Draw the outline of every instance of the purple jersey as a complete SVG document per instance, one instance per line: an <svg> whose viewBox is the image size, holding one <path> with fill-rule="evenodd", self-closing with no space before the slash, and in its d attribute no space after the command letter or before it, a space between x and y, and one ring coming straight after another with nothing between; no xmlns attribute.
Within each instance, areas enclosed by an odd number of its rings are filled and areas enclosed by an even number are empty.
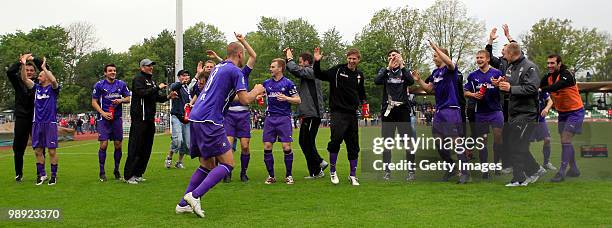
<svg viewBox="0 0 612 228"><path fill-rule="evenodd" d="M248 88L248 79L250 74L252 70L250 67L246 66L244 66L242 70L242 71L244 78L245 84L245 88ZM230 103L230 107L237 106L244 106L237 101L233 101L231 102Z"/></svg>
<svg viewBox="0 0 612 228"><path fill-rule="evenodd" d="M468 75L467 82L464 86L464 90L472 92L477 93L479 92L481 87L485 85L486 91L484 96L481 100L477 100L475 107L476 108L475 113L487 113L497 111L501 111L502 109L500 102L501 95L499 89L493 85L491 79L494 78L499 78L502 74L502 72L494 68L490 68L485 74L480 70L476 70Z"/></svg>
<svg viewBox="0 0 612 228"><path fill-rule="evenodd" d="M52 89L52 86L50 85L43 87L40 84L36 83L33 88L35 90L34 115L33 122L38 123L56 123L57 104L57 100L60 90L60 86L56 89Z"/></svg>
<svg viewBox="0 0 612 228"><path fill-rule="evenodd" d="M434 70L430 76L426 80L426 82L432 82L435 95L436 110L440 110L446 108L459 108L459 102L457 96L457 87L458 69L456 65L454 71L449 71L446 65L445 67L439 68Z"/></svg>
<svg viewBox="0 0 612 228"><path fill-rule="evenodd" d="M132 95L128 88L126 82L119 80L115 80L112 84L105 79L98 82L94 85L92 95L92 99L96 99L100 105L103 111L108 112L109 108L112 104L112 100L125 98ZM120 105L115 105L114 118L122 118L122 105L118 104Z"/></svg>
<svg viewBox="0 0 612 228"><path fill-rule="evenodd" d="M266 111L267 115L276 116L291 116L291 104L287 101L280 101L276 98L281 94L283 94L290 97L298 93L295 84L290 80L283 76L280 80L277 81L273 78L268 79L262 83L266 90L267 103L267 107Z"/></svg>
<svg viewBox="0 0 612 228"><path fill-rule="evenodd" d="M203 90L198 97L190 114L189 120L193 122L210 122L216 125L223 125L223 118L224 114L227 110L230 100L235 96L237 92L246 90L246 84L241 70L230 61L223 61L215 66L207 80Z"/></svg>

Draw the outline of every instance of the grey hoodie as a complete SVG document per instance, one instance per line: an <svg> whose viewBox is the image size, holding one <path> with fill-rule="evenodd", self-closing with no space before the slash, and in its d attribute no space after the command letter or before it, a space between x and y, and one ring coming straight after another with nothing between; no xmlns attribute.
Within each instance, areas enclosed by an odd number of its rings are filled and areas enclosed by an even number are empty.
<svg viewBox="0 0 612 228"><path fill-rule="evenodd" d="M538 90L540 82L539 70L535 64L521 55L517 60L509 64L506 73L506 79L510 84L508 111L509 122L537 122L538 118Z"/></svg>
<svg viewBox="0 0 612 228"><path fill-rule="evenodd" d="M319 79L315 78L314 71L312 66L301 67L292 60L287 62L286 69L292 74L296 77L300 79L300 82L298 90L299 95L301 99L301 102L298 106L298 117L314 117L321 118L323 114L324 110L324 105L322 93L321 88L321 82Z"/></svg>

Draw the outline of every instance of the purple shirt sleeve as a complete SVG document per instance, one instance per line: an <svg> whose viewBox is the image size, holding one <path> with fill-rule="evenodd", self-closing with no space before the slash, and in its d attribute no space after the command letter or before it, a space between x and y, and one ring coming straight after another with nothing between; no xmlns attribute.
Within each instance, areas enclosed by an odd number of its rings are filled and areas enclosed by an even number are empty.
<svg viewBox="0 0 612 228"><path fill-rule="evenodd" d="M99 99L101 95L101 89L99 87L99 83L96 83L93 88L92 97L94 99Z"/></svg>
<svg viewBox="0 0 612 228"><path fill-rule="evenodd" d="M246 87L245 78L241 71L235 71L234 76L234 82L235 84L233 86L236 92L240 91L247 90Z"/></svg>

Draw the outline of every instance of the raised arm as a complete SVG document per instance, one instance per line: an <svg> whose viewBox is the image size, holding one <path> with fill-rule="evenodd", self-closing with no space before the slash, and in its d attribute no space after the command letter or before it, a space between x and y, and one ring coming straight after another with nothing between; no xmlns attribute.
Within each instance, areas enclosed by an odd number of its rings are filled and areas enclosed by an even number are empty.
<svg viewBox="0 0 612 228"><path fill-rule="evenodd" d="M511 36L509 30L509 28L507 24L504 24L502 27L504 31L504 35L505 35L509 43L510 42L516 42Z"/></svg>
<svg viewBox="0 0 612 228"><path fill-rule="evenodd" d="M26 87L29 89L33 88L34 87L34 83L31 79L27 77L26 69L25 68L25 64L28 57L29 56L25 55L20 58L21 67L20 74L21 79Z"/></svg>
<svg viewBox="0 0 612 228"><path fill-rule="evenodd" d="M219 62L223 61L223 59L217 55L217 53L211 50L207 50L206 53L208 58L216 60Z"/></svg>
<svg viewBox="0 0 612 228"><path fill-rule="evenodd" d="M288 71L295 76L299 78L314 79L316 78L314 72L313 68L309 67L301 67L297 64L293 58L293 56L292 49L286 47L283 51L285 52L286 58L287 59L286 70Z"/></svg>
<svg viewBox="0 0 612 228"><path fill-rule="evenodd" d="M447 66L448 70L453 71L455 70L455 66L454 64L448 55L444 54L440 49L433 41L429 40L428 40L431 47L437 54L440 58L445 64Z"/></svg>
<svg viewBox="0 0 612 228"><path fill-rule="evenodd" d="M247 51L247 52L249 55L249 57L246 64L249 68L254 69L254 67L256 60L257 55L253 48L251 47L242 34L236 33L234 31L235 36L240 43L244 46Z"/></svg>
<svg viewBox="0 0 612 228"><path fill-rule="evenodd" d="M326 71L322 71L320 66L320 62L323 56L319 47L314 48L313 57L314 60L313 69L315 77L321 80L326 81L330 81L331 76L330 75L330 71L336 67L329 69Z"/></svg>
<svg viewBox="0 0 612 228"><path fill-rule="evenodd" d="M59 85L56 78L54 76L51 71L48 70L46 66L46 59L44 56L43 59L42 65L41 67L50 83L51 83L52 89L56 89L60 86Z"/></svg>

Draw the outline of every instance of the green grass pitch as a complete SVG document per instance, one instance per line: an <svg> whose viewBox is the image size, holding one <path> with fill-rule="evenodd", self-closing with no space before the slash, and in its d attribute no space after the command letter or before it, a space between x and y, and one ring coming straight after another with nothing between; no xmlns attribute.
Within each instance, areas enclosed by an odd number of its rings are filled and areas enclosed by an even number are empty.
<svg viewBox="0 0 612 228"><path fill-rule="evenodd" d="M289 186L280 181L272 185L263 184L266 174L262 154L261 131L254 129L251 145L252 155L248 173L251 179L249 183L240 182L237 174L240 168L239 152L235 152L236 164L233 183L220 183L201 200L207 217L201 220L193 214L175 215L174 207L182 196L191 175L198 164L197 160L186 159L186 169L164 169L163 161L169 147L170 135L156 136L153 152L145 177L149 180L136 186L112 180L101 184L98 179L98 141L65 142L60 144L58 182L55 186L34 186L35 173L34 156L31 148L26 152L23 183L14 183L12 150L0 151L0 209L19 208L62 208L62 219L55 221L18 221L0 220L0 227L34 226L71 227L191 227L252 226L259 227L348 226L357 227L390 226L397 227L450 226L565 227L586 226L603 227L612 226L612 163L609 158L577 158L583 176L572 178L563 183L552 183L548 181L555 173L550 172L539 182L524 188L507 188L502 185L510 180L509 176L498 176L490 181L482 181L478 172L472 172L472 182L466 185L436 182L441 172L417 172L417 182L406 184L401 173L394 174L394 180L386 182L377 177L361 178L361 186L355 187L349 185L346 179L349 169L343 145L339 158L338 167L341 183L335 186L330 183L327 169L325 179L303 180L307 174L304 157L297 142L298 131L294 129L294 174L296 184ZM610 143L610 124L592 124L588 137L594 142ZM556 126L552 124L552 163L558 167L560 159L560 146ZM326 146L329 138L329 129L323 127L319 132L317 144L320 153L327 160ZM274 149L276 174L283 177L284 167L282 152L277 142ZM542 162L541 142L532 143L532 152L538 161ZM417 152L417 159L436 159L438 154L433 151ZM109 146L106 166L107 174L112 174L112 146ZM426 134L431 130L421 125L418 132ZM124 148L121 170L127 154ZM127 139L123 145L127 149Z"/></svg>

